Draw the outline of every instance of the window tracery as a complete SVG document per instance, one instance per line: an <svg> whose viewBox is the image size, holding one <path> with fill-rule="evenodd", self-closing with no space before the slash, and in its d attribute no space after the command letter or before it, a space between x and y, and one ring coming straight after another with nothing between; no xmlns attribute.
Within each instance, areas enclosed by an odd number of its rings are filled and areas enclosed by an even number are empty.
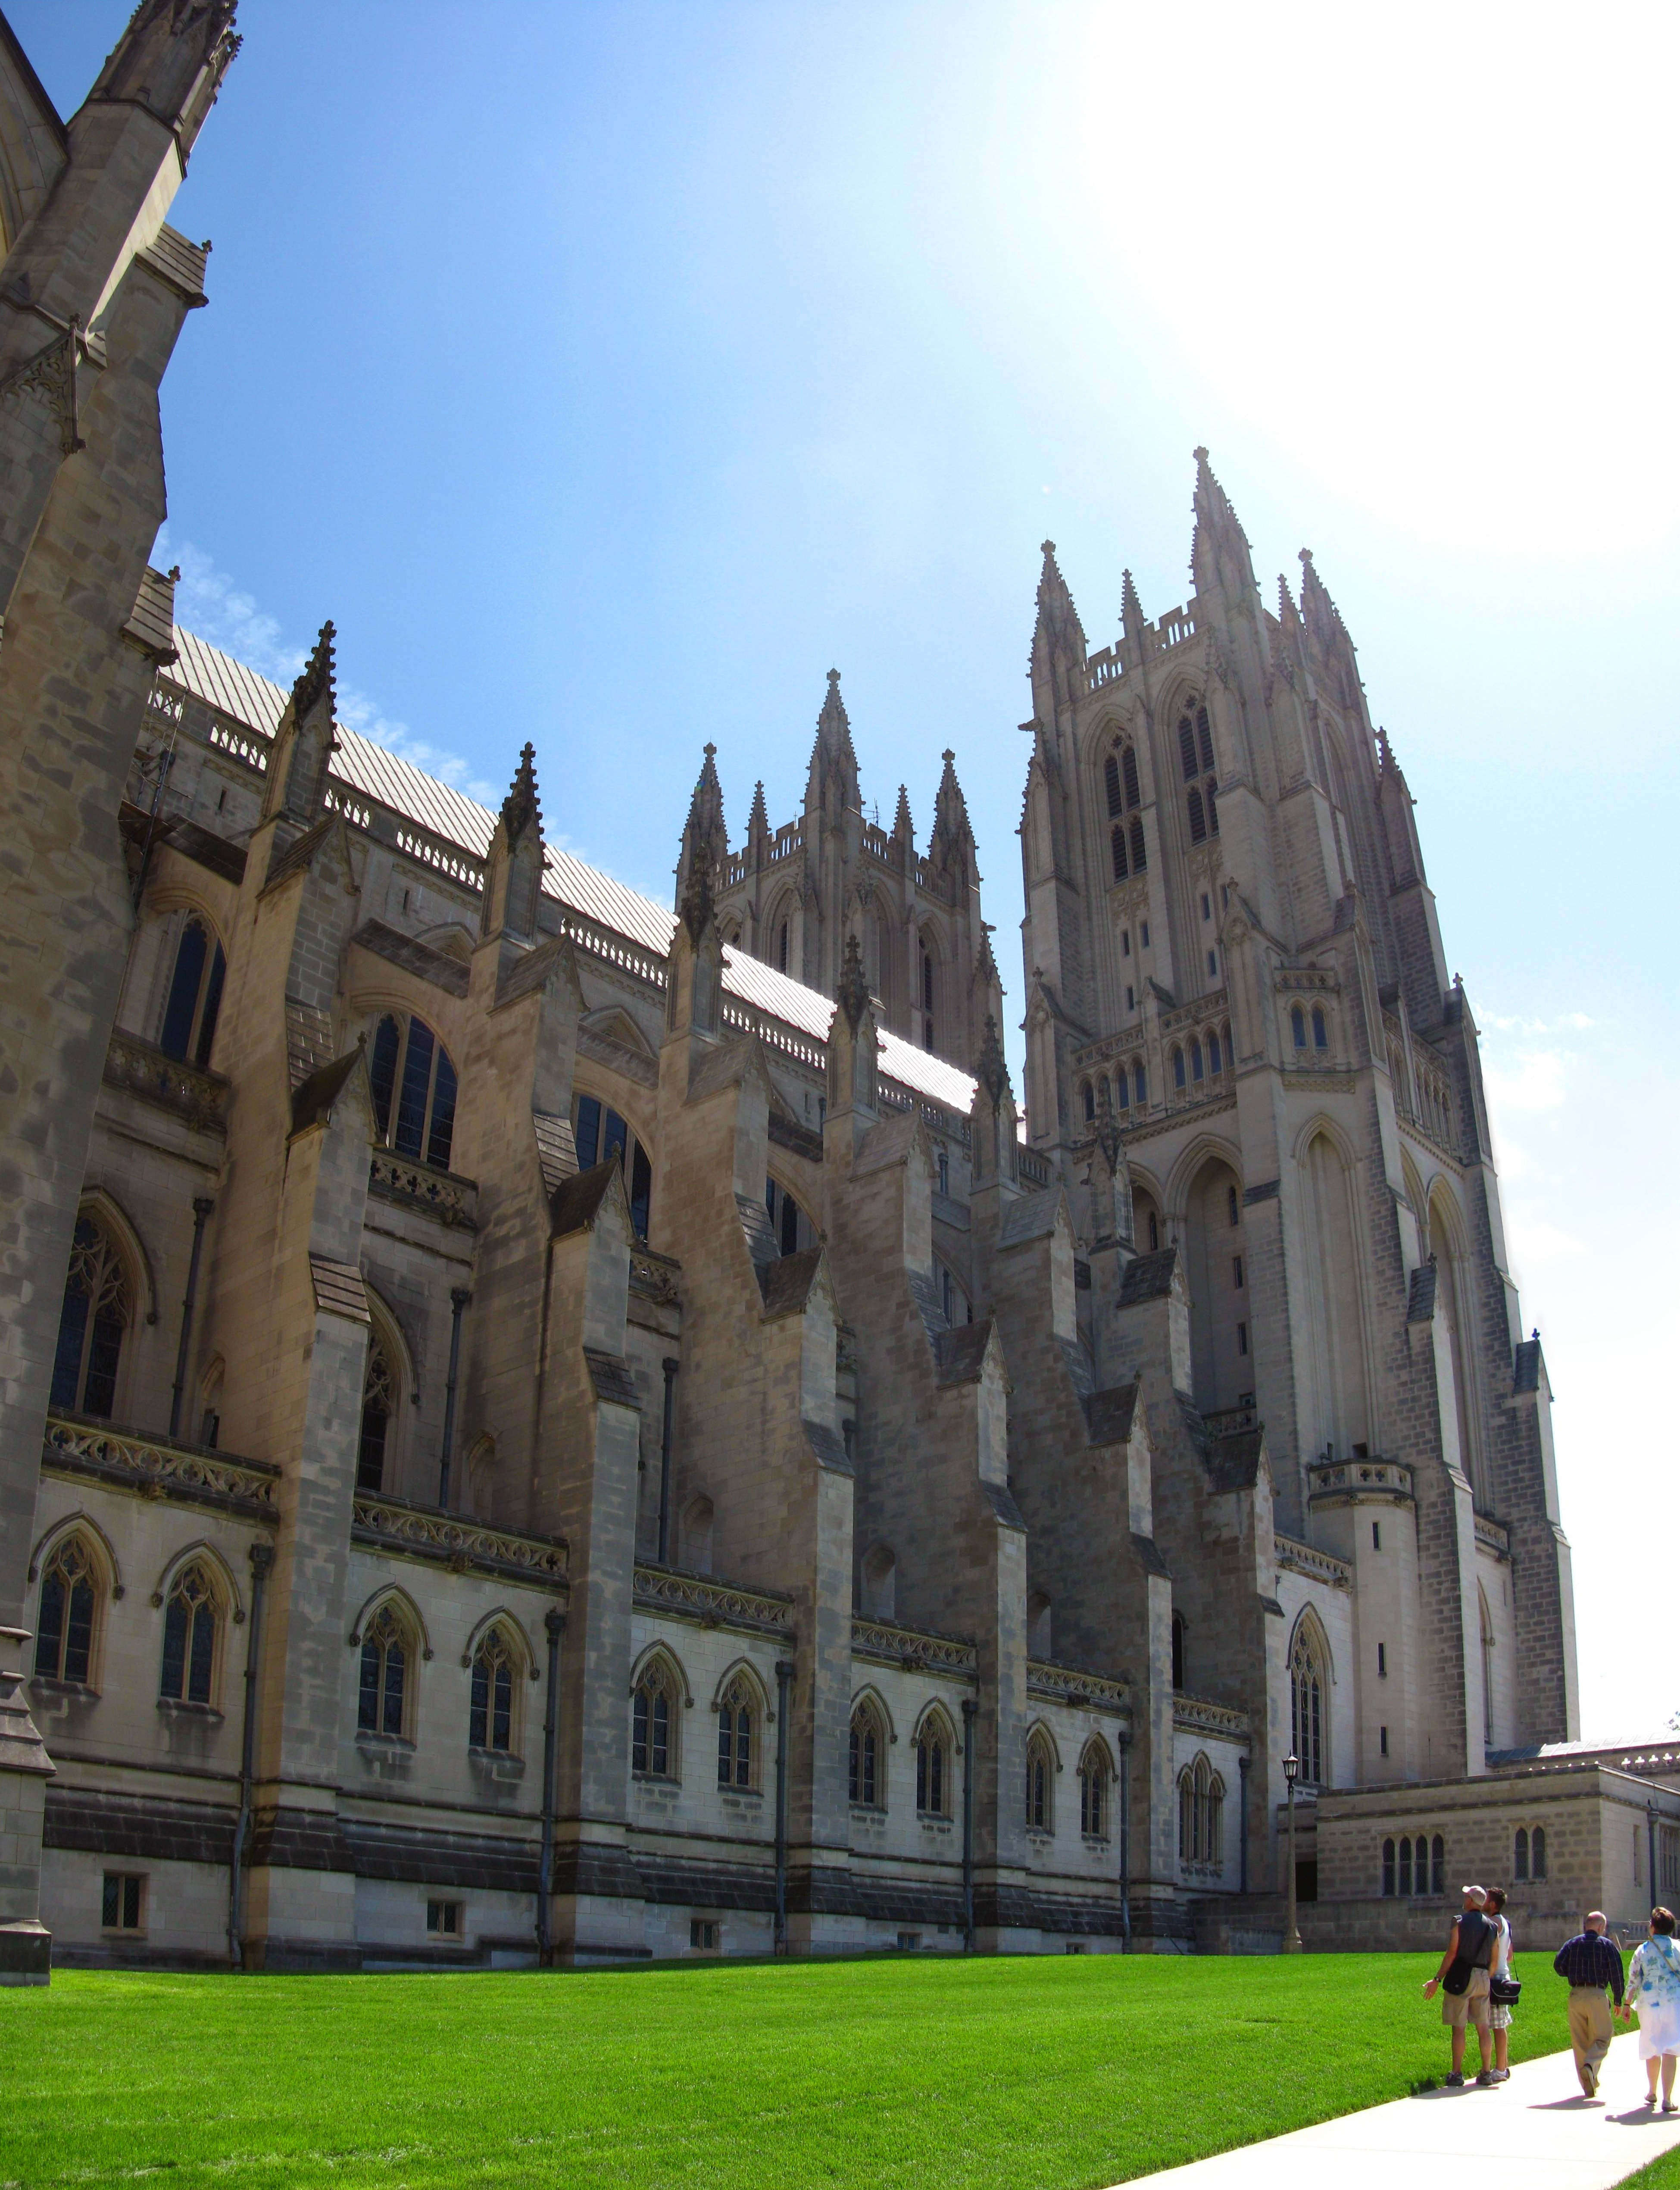
<svg viewBox="0 0 1680 2190"><path fill-rule="evenodd" d="M1111 1775L1108 1758L1100 1744L1094 1740L1087 1745L1079 1766L1081 1835L1093 1839L1106 1839L1109 1830L1109 1788Z"/></svg>
<svg viewBox="0 0 1680 2190"><path fill-rule="evenodd" d="M1181 1865L1186 1869L1217 1874L1224 1867L1223 1807L1225 1790L1222 1776L1213 1769L1205 1752L1199 1752L1193 1762L1183 1767L1178 1774L1178 1851Z"/></svg>
<svg viewBox="0 0 1680 2190"><path fill-rule="evenodd" d="M91 1680L97 1622L103 1597L99 1569L88 1544L78 1532L64 1537L55 1547L43 1573L38 1602L33 1671L36 1677L87 1687Z"/></svg>
<svg viewBox="0 0 1680 2190"><path fill-rule="evenodd" d="M370 1058L370 1075L379 1138L399 1155L446 1171L450 1166L457 1091L457 1075L447 1051L429 1026L418 1018L387 1013L377 1023Z"/></svg>
<svg viewBox="0 0 1680 2190"><path fill-rule="evenodd" d="M77 1222L65 1282L49 1402L52 1407L109 1419L114 1411L122 1344L130 1314L130 1291L125 1262L105 1228L93 1215L85 1213Z"/></svg>
<svg viewBox="0 0 1680 2190"><path fill-rule="evenodd" d="M675 1739L678 1694L670 1668L662 1660L656 1658L639 1677L633 1696L632 1773L645 1778L675 1780L679 1777Z"/></svg>
<svg viewBox="0 0 1680 2190"><path fill-rule="evenodd" d="M514 1731L515 1654L506 1631L499 1624L492 1625L480 1639L472 1660L469 1719L469 1746L506 1755L513 1752Z"/></svg>
<svg viewBox="0 0 1680 2190"><path fill-rule="evenodd" d="M1030 1830L1048 1832L1053 1830L1053 1779L1056 1763L1047 1739L1041 1729L1036 1729L1028 1739L1025 1762L1025 1823Z"/></svg>
<svg viewBox="0 0 1680 2190"><path fill-rule="evenodd" d="M362 1399L356 1488L376 1494L383 1489L390 1423L396 1410L397 1393L386 1343L376 1325L368 1341Z"/></svg>
<svg viewBox="0 0 1680 2190"><path fill-rule="evenodd" d="M616 1155L622 1165L632 1223L639 1238L646 1240L650 1215L652 1168L648 1152L621 1115L594 1096L579 1094L575 1102L574 1128L580 1170L587 1170Z"/></svg>
<svg viewBox="0 0 1680 2190"><path fill-rule="evenodd" d="M849 1799L854 1806L885 1810L886 1805L884 1726L872 1702L866 1698L854 1707L849 1733Z"/></svg>
<svg viewBox="0 0 1680 2190"><path fill-rule="evenodd" d="M174 1584L166 1604L160 1694L166 1699L208 1706L213 1703L219 1621L219 1591L203 1563L195 1562L185 1568Z"/></svg>
<svg viewBox="0 0 1680 2190"><path fill-rule="evenodd" d="M744 1675L737 1675L730 1682L721 1700L718 1713L718 1779L720 1787L749 1790L757 1784L756 1706L751 1686Z"/></svg>
<svg viewBox="0 0 1680 2190"><path fill-rule="evenodd" d="M1187 810L1191 843L1198 843L1219 835L1214 755L1208 712L1205 703L1189 702L1177 725L1182 774L1187 786Z"/></svg>
<svg viewBox="0 0 1680 2190"><path fill-rule="evenodd" d="M919 1815L945 1818L951 1815L951 1761L953 1745L950 1727L940 1711L932 1711L926 1716L917 1733L916 1747L917 1808Z"/></svg>
<svg viewBox="0 0 1680 2190"><path fill-rule="evenodd" d="M1329 1667L1320 1638L1312 1623L1304 1617L1297 1627L1291 1656L1291 1736L1293 1751L1299 1761L1299 1782L1308 1788L1327 1784L1329 1760L1327 1716Z"/></svg>
<svg viewBox="0 0 1680 2190"><path fill-rule="evenodd" d="M198 913L188 916L180 935L159 1036L159 1047L169 1057L208 1069L225 979L225 959L223 948Z"/></svg>
<svg viewBox="0 0 1680 2190"><path fill-rule="evenodd" d="M363 1631L360 1654L358 1718L358 1729L391 1737L411 1738L414 1639L394 1607L388 1602L378 1611Z"/></svg>

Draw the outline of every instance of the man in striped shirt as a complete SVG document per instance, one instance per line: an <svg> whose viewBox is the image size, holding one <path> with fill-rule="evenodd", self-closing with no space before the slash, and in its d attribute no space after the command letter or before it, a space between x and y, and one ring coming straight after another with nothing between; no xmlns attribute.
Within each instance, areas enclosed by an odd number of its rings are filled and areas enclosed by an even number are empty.
<svg viewBox="0 0 1680 2190"><path fill-rule="evenodd" d="M1610 2010L1604 1991L1609 1987L1619 2008L1623 2000L1624 1974L1620 1951L1605 1937L1607 1921L1602 1911L1588 1913L1583 1931L1565 1943L1554 1959L1554 1970L1569 1983L1569 2022L1576 2068L1583 2092L1590 2099L1597 2095L1600 2068L1608 2052L1613 2034Z"/></svg>

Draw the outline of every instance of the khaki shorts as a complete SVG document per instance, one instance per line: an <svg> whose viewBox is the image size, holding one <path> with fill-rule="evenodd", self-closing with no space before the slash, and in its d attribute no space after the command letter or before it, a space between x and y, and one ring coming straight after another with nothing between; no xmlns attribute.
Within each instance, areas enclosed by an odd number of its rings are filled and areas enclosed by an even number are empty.
<svg viewBox="0 0 1680 2190"><path fill-rule="evenodd" d="M1485 1968L1473 1969L1467 1993L1456 1996L1442 1989L1440 1995L1442 2023L1449 2028L1462 2028L1468 2024L1487 2026L1490 2018L1490 1973Z"/></svg>

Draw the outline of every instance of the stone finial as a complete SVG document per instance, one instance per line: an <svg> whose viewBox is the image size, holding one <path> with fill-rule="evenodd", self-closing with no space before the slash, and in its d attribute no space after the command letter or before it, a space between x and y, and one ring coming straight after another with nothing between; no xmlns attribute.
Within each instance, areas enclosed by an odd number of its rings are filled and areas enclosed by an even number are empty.
<svg viewBox="0 0 1680 2190"><path fill-rule="evenodd" d="M1251 587L1255 582L1249 543L1228 496L1211 468L1206 447L1199 445L1194 452L1197 468L1193 504L1195 520L1191 553L1191 576L1199 593Z"/></svg>
<svg viewBox="0 0 1680 2190"><path fill-rule="evenodd" d="M336 713L335 665L334 644L337 630L330 618L321 627L315 647L292 688L291 695L295 718L300 723L325 692L328 710Z"/></svg>
<svg viewBox="0 0 1680 2190"><path fill-rule="evenodd" d="M858 939L854 933L848 935L836 1000L854 1036L872 1001Z"/></svg>
<svg viewBox="0 0 1680 2190"><path fill-rule="evenodd" d="M510 843L517 840L533 822L541 832L541 815L534 763L535 746L528 740L520 750L519 764L500 812Z"/></svg>
<svg viewBox="0 0 1680 2190"><path fill-rule="evenodd" d="M1009 1076L995 1017L989 1012L985 1018L981 1045L976 1067L976 1078L987 1095L994 1115L998 1111L1009 1088Z"/></svg>

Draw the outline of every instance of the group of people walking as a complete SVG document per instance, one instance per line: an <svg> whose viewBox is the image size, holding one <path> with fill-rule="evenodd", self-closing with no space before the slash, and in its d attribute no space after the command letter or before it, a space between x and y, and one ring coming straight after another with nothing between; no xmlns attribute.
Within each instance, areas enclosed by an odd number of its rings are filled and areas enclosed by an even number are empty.
<svg viewBox="0 0 1680 2190"><path fill-rule="evenodd" d="M1649 2078L1646 2104L1672 2114L1677 2066L1680 2062L1680 1946L1675 1942L1676 1919L1671 1910L1660 1906L1650 1912L1646 1940L1635 1950L1627 1972L1602 1911L1589 1912L1581 1932L1566 1942L1554 1957L1553 1971L1569 1985L1569 2026L1577 2074L1584 2096L1593 2099L1614 2033L1611 2005L1625 2023L1637 2009L1639 2050ZM1451 2037L1450 2086L1462 2086L1467 2029L1476 2029L1482 2064L1475 2081L1484 2089L1508 2079L1509 2028L1521 1986L1513 1970L1513 1937L1502 1888L1463 1887L1463 1903L1437 1973L1424 1986L1425 1999L1440 1995L1442 2019Z"/></svg>

